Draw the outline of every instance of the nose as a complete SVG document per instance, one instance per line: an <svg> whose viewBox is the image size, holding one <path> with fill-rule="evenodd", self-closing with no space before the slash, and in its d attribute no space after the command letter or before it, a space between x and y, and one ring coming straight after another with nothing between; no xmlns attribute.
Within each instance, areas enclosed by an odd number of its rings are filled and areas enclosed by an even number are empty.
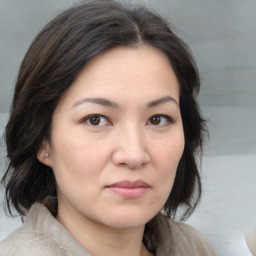
<svg viewBox="0 0 256 256"><path fill-rule="evenodd" d="M131 169L136 169L140 168L146 164L150 161L150 156L148 152L147 153L147 149L145 141L145 136L142 130L137 127L128 127L124 129L123 129L119 132L118 136L116 139L115 145L116 145L112 158L115 165L120 165L125 166Z"/></svg>

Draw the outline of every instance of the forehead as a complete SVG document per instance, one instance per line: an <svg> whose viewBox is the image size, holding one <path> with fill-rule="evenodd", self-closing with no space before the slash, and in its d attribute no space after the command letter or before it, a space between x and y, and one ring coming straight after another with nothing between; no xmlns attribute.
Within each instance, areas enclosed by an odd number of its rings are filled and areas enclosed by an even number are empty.
<svg viewBox="0 0 256 256"><path fill-rule="evenodd" d="M158 73L162 75L165 73L165 75L170 75L173 71L168 58L161 50L151 47L145 46L130 48L132 47L118 47L110 50L106 52L100 54L92 59L87 66L83 70L80 75L85 74L92 76L100 79L101 75L112 78L121 74L125 74L125 78L129 77L129 78L137 76L140 74L152 74L156 75ZM132 71L134 73L128 73Z"/></svg>
<svg viewBox="0 0 256 256"><path fill-rule="evenodd" d="M144 97L146 93L152 98L156 93L163 94L166 90L165 94L172 93L171 97L176 97L178 102L179 89L178 82L169 61L168 57L161 51L151 47L144 46L135 48L125 47L119 47L100 54L90 61L88 65L84 67L63 98L73 100L83 96L84 93L94 97L107 97L122 98L123 95L131 94L135 97ZM161 97L164 95L158 95Z"/></svg>

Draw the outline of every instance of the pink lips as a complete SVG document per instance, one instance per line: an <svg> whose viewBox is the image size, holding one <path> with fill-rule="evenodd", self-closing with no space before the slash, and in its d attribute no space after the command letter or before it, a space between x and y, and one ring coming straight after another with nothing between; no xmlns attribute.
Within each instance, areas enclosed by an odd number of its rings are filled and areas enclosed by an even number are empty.
<svg viewBox="0 0 256 256"><path fill-rule="evenodd" d="M135 182L125 180L125 181L118 182L113 184L109 186L107 186L107 190L108 189L116 194L117 194L127 199L135 199L141 197L150 187L148 184L141 180L133 181Z"/></svg>

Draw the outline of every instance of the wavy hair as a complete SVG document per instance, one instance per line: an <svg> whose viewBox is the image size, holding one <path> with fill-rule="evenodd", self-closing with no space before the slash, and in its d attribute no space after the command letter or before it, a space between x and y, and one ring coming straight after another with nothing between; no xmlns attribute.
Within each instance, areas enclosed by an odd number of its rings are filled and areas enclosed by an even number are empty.
<svg viewBox="0 0 256 256"><path fill-rule="evenodd" d="M177 173L172 190L162 210L146 225L143 240L149 251L155 252L159 245L165 241L163 236L168 230L168 219L174 219L178 212L182 221L191 215L199 201L201 194L201 185L198 167L198 158L202 152L203 134L206 129L205 123L201 115L196 99L200 86L199 73L190 51L186 44L178 37L174 33L169 23L159 15L143 6L122 4L112 0L95 0L78 5L68 9L60 14L46 25L36 37L29 48L20 66L8 123L6 127L5 135L9 165L2 179L6 187L5 200L8 211L12 216L12 206L21 216L25 216L33 203L38 202L44 203L55 216L57 212L56 182L51 168L39 162L36 156L43 140L50 137L52 116L60 98L64 95L83 68L96 56L101 53L119 46L130 47L139 47L146 45L159 49L167 56L178 80L180 91L180 108L183 124L185 140L185 149L178 166Z"/></svg>

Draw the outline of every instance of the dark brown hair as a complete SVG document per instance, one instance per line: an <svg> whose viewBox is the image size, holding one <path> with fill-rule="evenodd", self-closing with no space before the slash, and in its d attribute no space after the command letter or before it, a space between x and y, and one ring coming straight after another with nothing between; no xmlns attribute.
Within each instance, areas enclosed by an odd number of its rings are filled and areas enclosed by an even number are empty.
<svg viewBox="0 0 256 256"><path fill-rule="evenodd" d="M9 121L6 128L6 141L8 157L10 161L8 168L2 180L6 187L6 201L8 210L12 215L11 206L23 217L35 202L43 202L55 216L57 211L56 196L56 182L51 168L44 165L37 160L36 154L45 138L49 138L51 130L51 119L59 100L66 92L79 73L94 56L119 46L132 47L138 47L145 45L159 49L166 54L179 82L180 90L180 106L185 138L185 149L178 166L176 178L170 195L162 211L147 224L144 235L144 242L149 250L153 252L163 240L161 237L166 217L173 219L176 215L179 208L180 219L184 220L193 212L201 196L201 185L197 162L198 154L202 151L203 135L205 128L204 121L201 116L197 102L195 98L200 86L198 71L190 52L185 43L173 33L167 21L155 13L142 6L132 5L124 5L112 0L95 0L73 7L63 12L45 26L32 43L21 64L16 85Z"/></svg>

